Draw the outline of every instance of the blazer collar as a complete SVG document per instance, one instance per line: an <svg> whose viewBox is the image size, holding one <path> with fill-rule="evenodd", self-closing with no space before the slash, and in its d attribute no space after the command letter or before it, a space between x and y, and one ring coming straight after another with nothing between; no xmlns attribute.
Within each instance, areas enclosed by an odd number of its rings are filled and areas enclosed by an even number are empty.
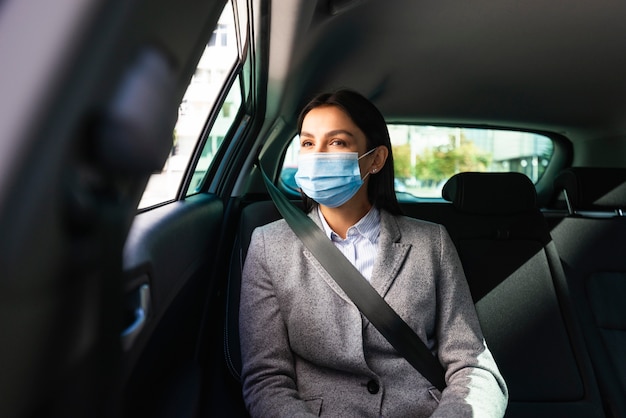
<svg viewBox="0 0 626 418"><path fill-rule="evenodd" d="M381 209L381 223L377 254L370 282L375 289L384 297L388 292L399 272L406 258L410 248L410 244L401 243L401 232L396 217Z"/></svg>
<svg viewBox="0 0 626 418"><path fill-rule="evenodd" d="M387 294L395 279L407 255L410 248L410 244L401 243L401 231L394 215L392 215L384 210L380 210L380 234L378 242L378 249L370 283L383 297ZM343 291L330 275L323 271L322 275L329 285L344 299L349 300ZM322 224L318 214L318 211L314 209L308 214L319 227L322 228ZM321 267L321 265L305 247L305 252L308 258L314 261L317 266Z"/></svg>

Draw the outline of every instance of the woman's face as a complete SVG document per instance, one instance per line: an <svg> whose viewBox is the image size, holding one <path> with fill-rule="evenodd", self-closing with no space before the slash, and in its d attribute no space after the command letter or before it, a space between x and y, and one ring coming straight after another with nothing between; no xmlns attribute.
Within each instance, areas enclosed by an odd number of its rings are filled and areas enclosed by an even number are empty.
<svg viewBox="0 0 626 418"><path fill-rule="evenodd" d="M357 127L349 116L342 110L336 106L328 105L315 107L307 113L303 120L300 134L301 154L316 152L358 152L359 157L363 155L367 152L367 140L365 134ZM363 158L359 161L362 175L367 172L373 160L373 153Z"/></svg>

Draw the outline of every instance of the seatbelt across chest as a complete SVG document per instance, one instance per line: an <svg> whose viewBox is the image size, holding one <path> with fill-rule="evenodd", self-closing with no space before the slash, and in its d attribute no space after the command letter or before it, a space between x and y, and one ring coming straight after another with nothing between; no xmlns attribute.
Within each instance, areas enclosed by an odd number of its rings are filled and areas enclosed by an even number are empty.
<svg viewBox="0 0 626 418"><path fill-rule="evenodd" d="M446 385L444 369L425 344L410 327L389 305L361 274L345 257L324 234L322 230L305 214L288 200L278 188L269 179L259 163L257 163L269 193L278 210L291 228L298 237L368 320L411 365L437 388L442 392Z"/></svg>

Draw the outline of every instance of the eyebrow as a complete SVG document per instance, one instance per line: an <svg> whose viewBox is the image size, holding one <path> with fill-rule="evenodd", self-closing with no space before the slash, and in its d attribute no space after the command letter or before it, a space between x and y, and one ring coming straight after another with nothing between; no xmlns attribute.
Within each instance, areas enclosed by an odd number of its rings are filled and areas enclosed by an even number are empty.
<svg viewBox="0 0 626 418"><path fill-rule="evenodd" d="M342 134L352 137L354 137L354 135L350 132L346 130L344 130L338 129L340 130L335 130L327 132L324 136L328 137L337 135ZM313 137L315 136L305 131L300 132L300 136Z"/></svg>

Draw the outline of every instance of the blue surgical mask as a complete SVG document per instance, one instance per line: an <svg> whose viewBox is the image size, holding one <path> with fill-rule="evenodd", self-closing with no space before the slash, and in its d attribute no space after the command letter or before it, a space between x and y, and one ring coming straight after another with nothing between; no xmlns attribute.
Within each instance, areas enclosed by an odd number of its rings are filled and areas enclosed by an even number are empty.
<svg viewBox="0 0 626 418"><path fill-rule="evenodd" d="M307 153L299 155L298 164L298 169L295 175L295 182L308 197L325 206L334 208L342 205L352 198L363 184L358 161L375 150L375 148L360 157L357 152L335 152Z"/></svg>

